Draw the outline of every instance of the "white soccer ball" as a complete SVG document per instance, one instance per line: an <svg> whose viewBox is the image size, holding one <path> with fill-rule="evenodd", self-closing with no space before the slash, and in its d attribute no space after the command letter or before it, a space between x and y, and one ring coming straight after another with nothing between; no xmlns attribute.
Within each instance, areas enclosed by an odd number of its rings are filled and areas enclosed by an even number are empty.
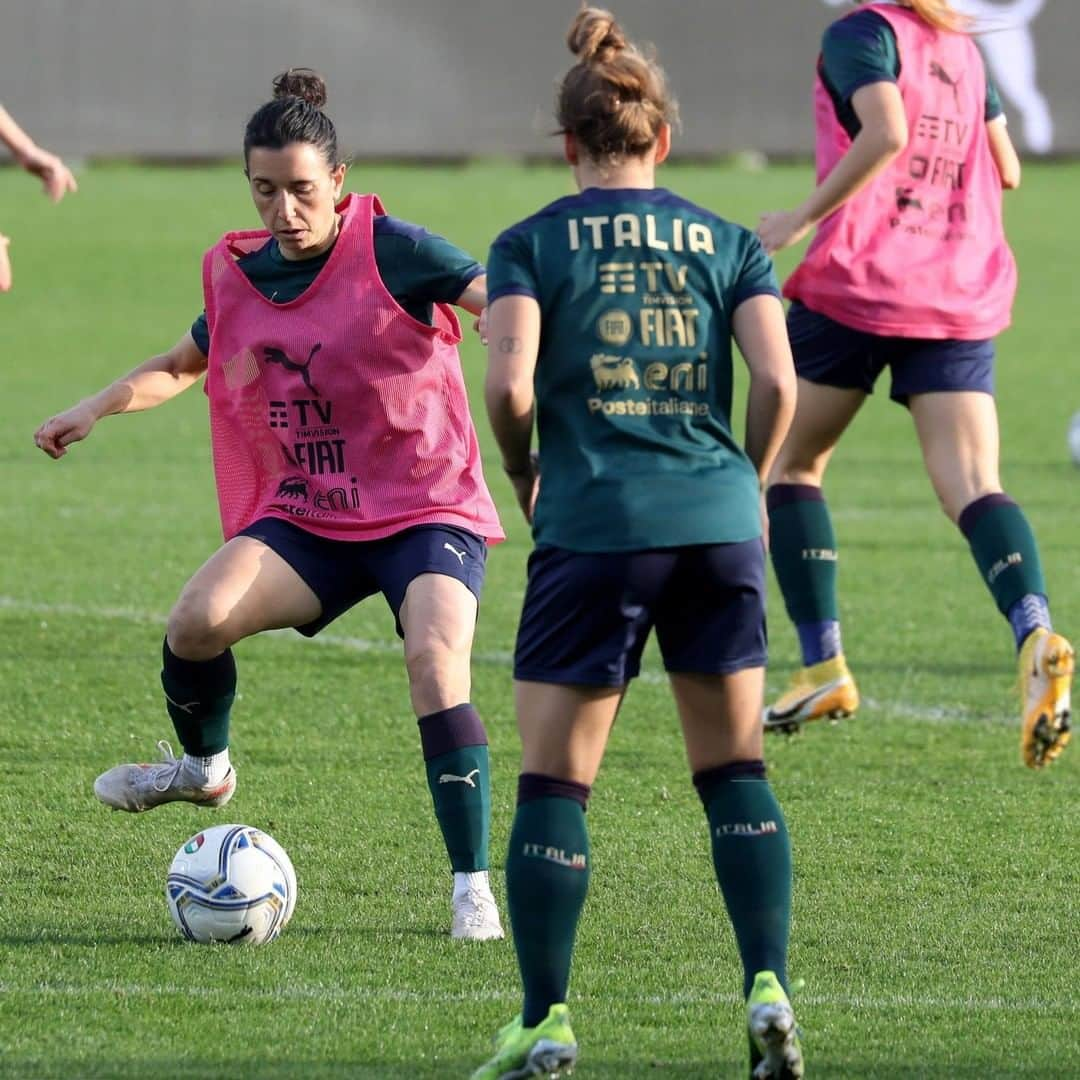
<svg viewBox="0 0 1080 1080"><path fill-rule="evenodd" d="M1076 466L1080 467L1080 412L1076 412L1072 417L1068 426L1067 437L1069 451L1071 459Z"/></svg>
<svg viewBox="0 0 1080 1080"><path fill-rule="evenodd" d="M171 917L183 935L192 941L260 944L275 939L288 922L295 908L297 884L293 865L282 847L265 832L245 825L223 824L204 830L187 841L174 856L167 876L166 896Z"/></svg>

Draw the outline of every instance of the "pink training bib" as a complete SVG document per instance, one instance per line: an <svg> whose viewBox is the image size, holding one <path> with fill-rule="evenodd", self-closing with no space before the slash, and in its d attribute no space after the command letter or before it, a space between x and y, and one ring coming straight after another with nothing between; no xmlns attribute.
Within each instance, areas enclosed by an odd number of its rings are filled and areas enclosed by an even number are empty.
<svg viewBox="0 0 1080 1080"><path fill-rule="evenodd" d="M350 195L340 204L341 228L331 256L307 291L289 303L275 304L258 292L237 264L237 258L263 246L271 236L265 231L229 233L206 254L203 265L204 294L211 343L207 377L214 468L224 535L229 539L259 517L291 520L309 532L336 539L375 540L419 524L450 524L497 542L504 536L484 479L457 349L461 330L452 308L436 304L434 327L416 321L397 304L380 279L374 256L373 216L383 208L374 195Z"/></svg>
<svg viewBox="0 0 1080 1080"><path fill-rule="evenodd" d="M1016 266L1002 229L1000 179L990 151L985 122L986 75L980 55L969 35L936 30L909 9L889 4L873 4L859 10L873 10L889 22L896 34L902 66L897 82L906 108L909 144L886 169L821 223L805 257L784 286L784 295L847 326L882 336L976 340L991 338L1009 324L1016 285ZM818 180L827 176L851 145L819 72L815 89Z"/></svg>

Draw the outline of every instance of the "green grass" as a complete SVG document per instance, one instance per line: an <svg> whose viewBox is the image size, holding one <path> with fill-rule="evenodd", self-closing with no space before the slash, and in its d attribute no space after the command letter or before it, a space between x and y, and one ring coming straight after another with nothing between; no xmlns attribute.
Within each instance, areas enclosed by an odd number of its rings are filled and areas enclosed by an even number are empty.
<svg viewBox="0 0 1080 1080"><path fill-rule="evenodd" d="M1 229L11 235L16 291L0 299L0 448L7 510L0 519L0 1069L2 1077L463 1077L485 1056L489 1034L517 1009L517 972L509 942L465 948L447 939L449 880L429 804L398 646L382 600L361 605L314 642L271 634L237 646L241 682L233 729L241 786L234 802L216 817L179 805L138 817L107 813L92 797L92 777L119 760L145 759L170 728L161 705L157 671L163 620L182 583L219 543L203 395L196 390L154 413L109 420L61 463L47 462L30 441L38 422L179 337L200 309L199 255L224 229L256 224L239 169L91 168L77 197L51 208L21 173L0 172ZM984 592L966 547L935 505L906 414L878 392L839 449L827 484L844 555L841 598L847 648L868 704L854 722L768 743L771 772L788 817L797 857L791 973L806 982L796 1001L812 1078L1077 1077L1075 1029L1080 1015L1079 749L1043 775L1019 765L1011 635ZM575 961L572 1004L584 1078L745 1076L737 958L711 872L703 817L688 779L670 701L652 653L617 726L589 813L596 867ZM1022 280L1015 328L1001 339L999 373L1004 482L1034 522L1060 628L1080 634L1080 476L1066 459L1064 427L1079 402L1075 355L1076 166L1032 167L1007 207ZM290 851L301 882L297 914L282 939L264 950L190 947L171 928L162 890L173 851L211 817L265 827ZM517 755L508 664L529 546L479 410L480 347L472 339L464 349L486 462L511 540L493 552L478 634L474 698L490 726L494 766L496 886L512 810ZM424 223L481 256L498 230L568 189L565 172L491 164L457 168L355 168L354 187L379 191L392 212ZM747 171L670 166L667 184L747 225L762 211L791 205L810 181L803 167ZM796 664L795 641L773 588L771 688L778 689Z"/></svg>

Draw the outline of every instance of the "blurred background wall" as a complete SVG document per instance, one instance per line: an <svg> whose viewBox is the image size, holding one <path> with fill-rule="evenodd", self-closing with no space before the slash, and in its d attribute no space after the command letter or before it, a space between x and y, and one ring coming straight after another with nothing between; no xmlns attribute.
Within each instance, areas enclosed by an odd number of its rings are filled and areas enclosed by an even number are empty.
<svg viewBox="0 0 1080 1080"><path fill-rule="evenodd" d="M562 37L577 6L576 0L0 0L0 100L40 143L65 156L232 157L238 154L246 117L269 96L272 75L291 65L316 67L329 79L328 111L337 124L345 151L357 157L446 157L555 154L558 144L549 138L554 82L571 60ZM838 12L828 0L610 0L631 37L654 42L682 106L683 128L676 145L682 154L706 155L755 150L776 156L811 153L810 87L820 31ZM1079 1L1075 0L956 0L980 18L984 48L998 74L1015 138L1030 151L1080 152Z"/></svg>

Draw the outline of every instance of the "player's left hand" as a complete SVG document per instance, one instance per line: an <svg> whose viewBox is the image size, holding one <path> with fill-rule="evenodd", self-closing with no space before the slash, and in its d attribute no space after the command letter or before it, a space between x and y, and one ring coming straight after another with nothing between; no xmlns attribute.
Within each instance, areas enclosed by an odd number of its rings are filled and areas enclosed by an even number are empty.
<svg viewBox="0 0 1080 1080"><path fill-rule="evenodd" d="M793 211L770 212L761 215L756 232L767 253L771 255L798 242L810 231L797 212Z"/></svg>
<svg viewBox="0 0 1080 1080"><path fill-rule="evenodd" d="M474 321L473 328L479 335L481 343L485 347L488 343L488 308L486 305L481 311L477 319Z"/></svg>
<svg viewBox="0 0 1080 1080"><path fill-rule="evenodd" d="M518 503L527 522L531 525L538 495L540 482L539 459L538 452L534 451L530 453L528 470L518 473L510 473L506 474L511 483Z"/></svg>
<svg viewBox="0 0 1080 1080"><path fill-rule="evenodd" d="M42 181L45 194L56 204L69 192L76 192L78 188L74 175L59 157L47 151L36 147L20 158L20 164L29 172L39 177Z"/></svg>

